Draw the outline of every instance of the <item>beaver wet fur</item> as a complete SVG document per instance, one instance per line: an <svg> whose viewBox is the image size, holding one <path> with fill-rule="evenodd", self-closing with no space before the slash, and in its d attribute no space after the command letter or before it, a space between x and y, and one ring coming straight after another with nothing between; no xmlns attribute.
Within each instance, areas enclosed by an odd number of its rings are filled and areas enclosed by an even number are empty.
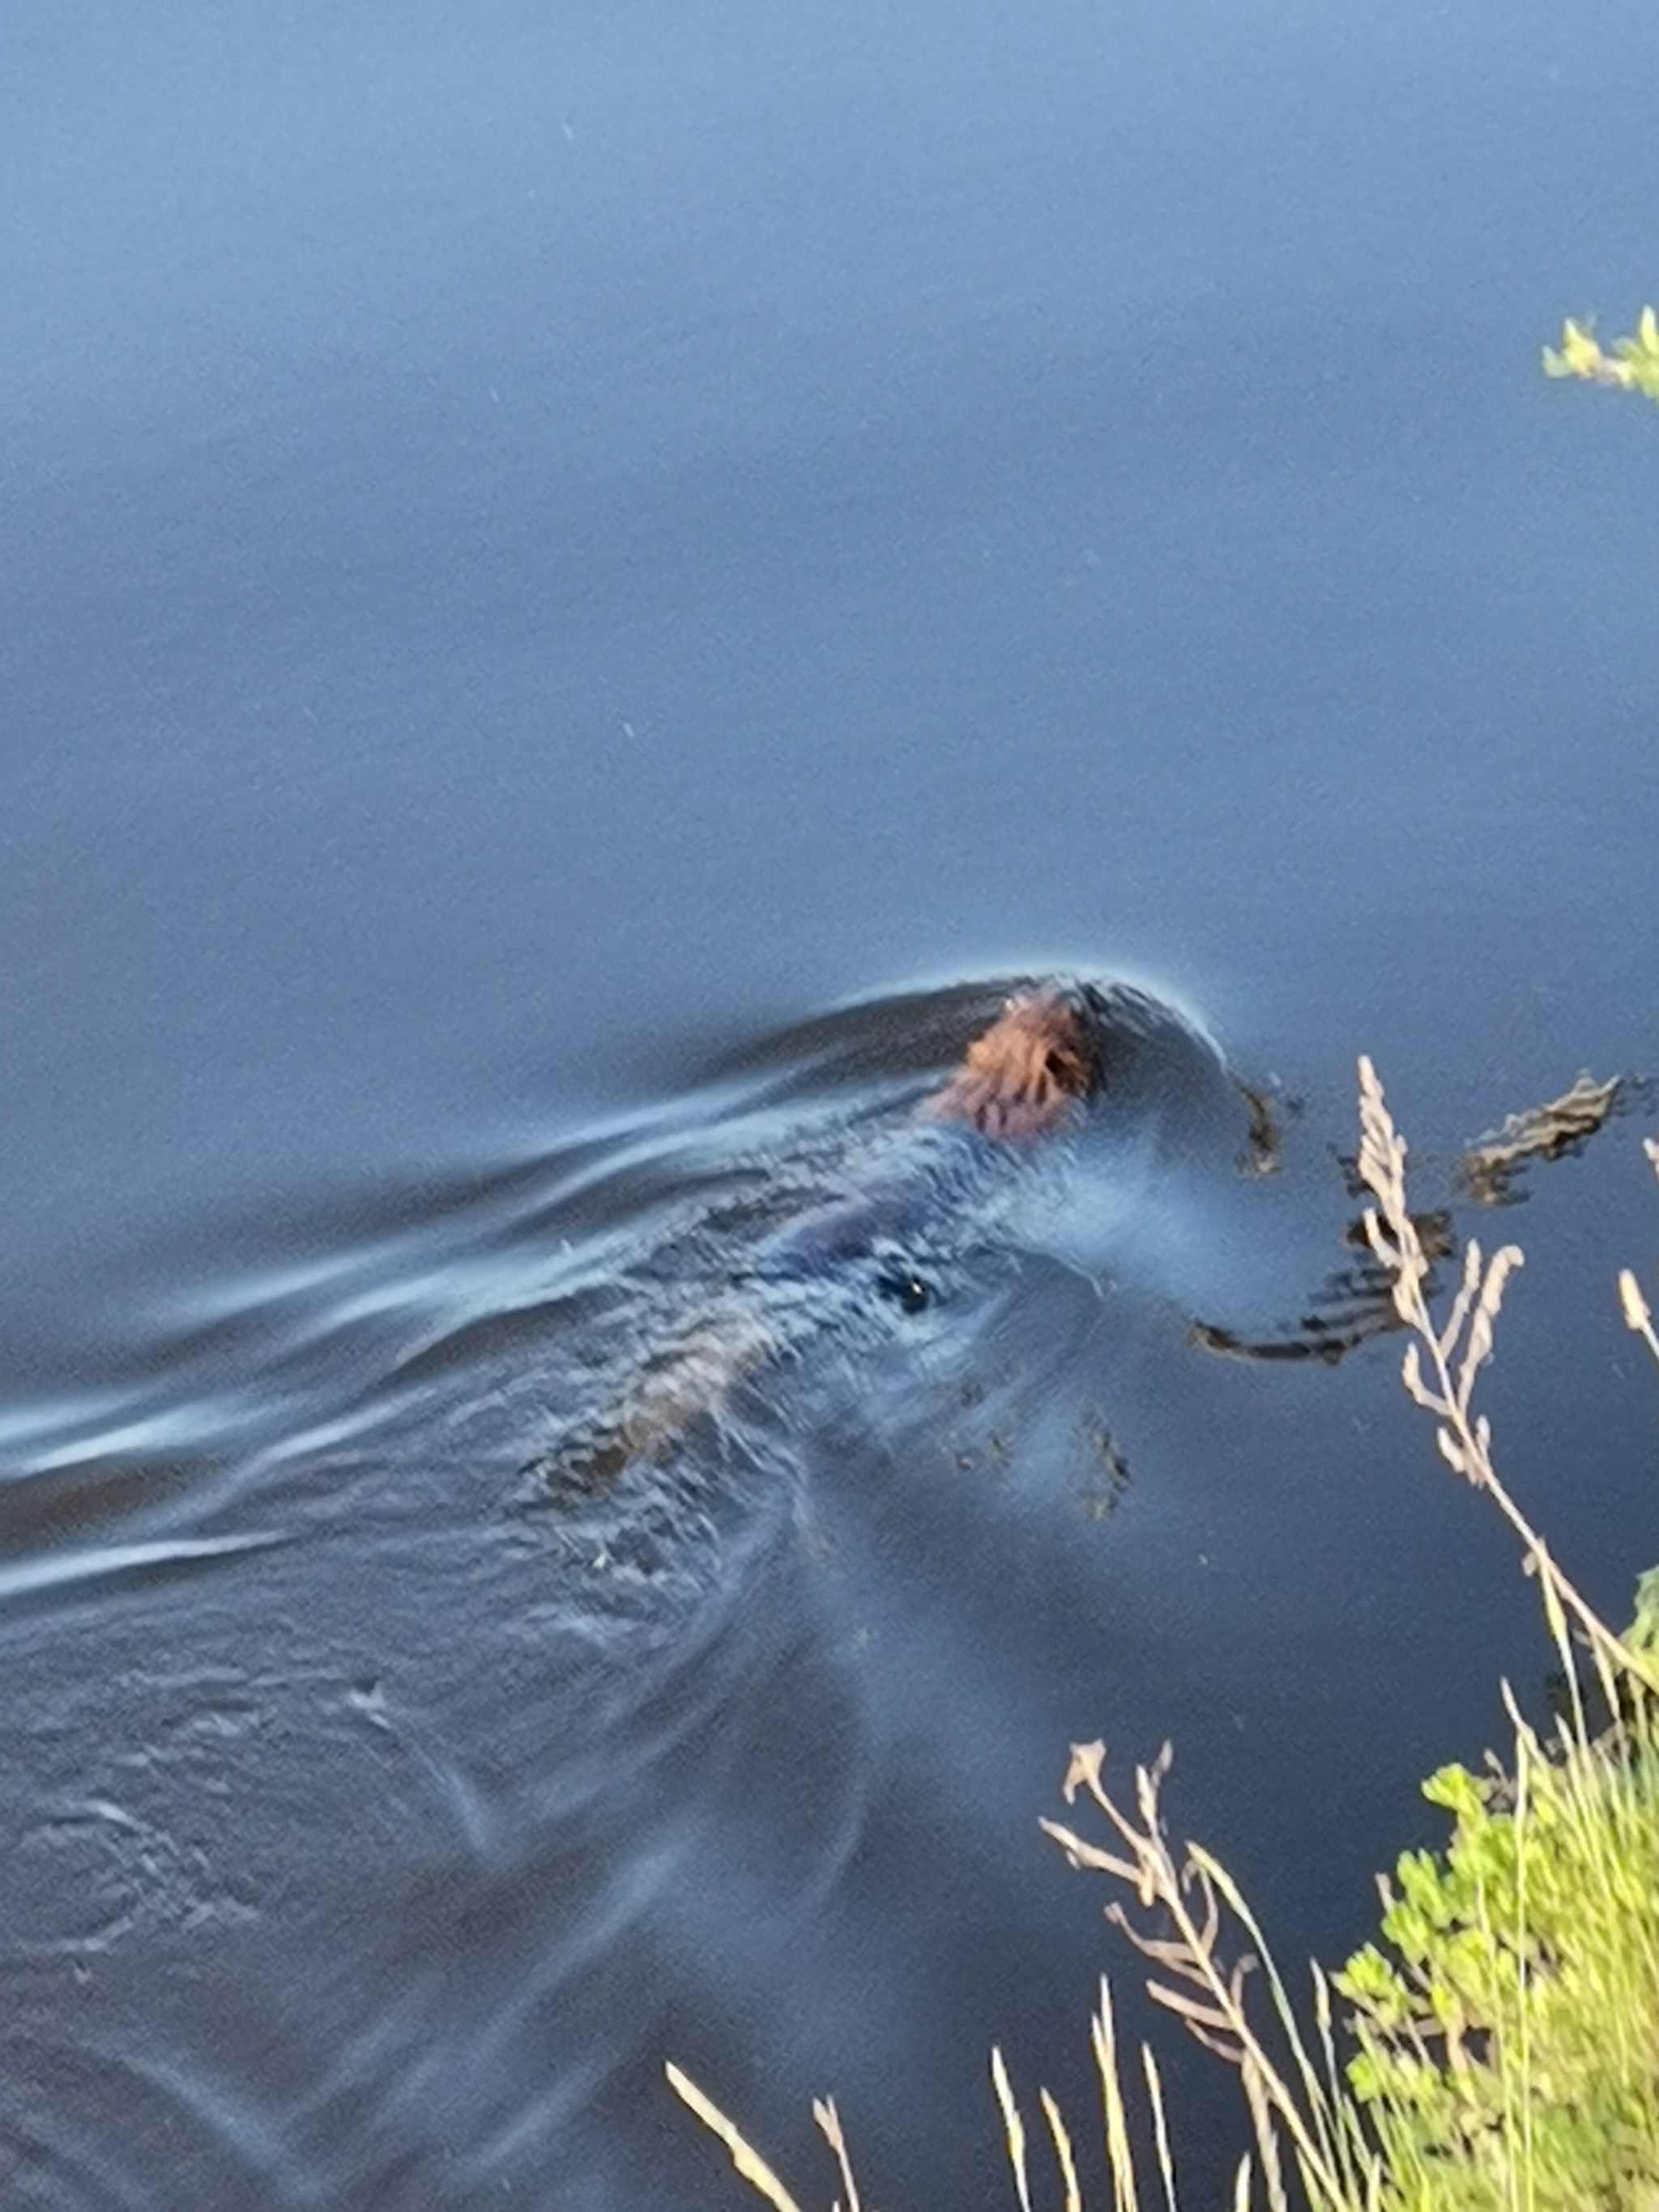
<svg viewBox="0 0 1659 2212"><path fill-rule="evenodd" d="M1059 989L1041 989L1012 996L992 1026L974 1041L943 1088L924 1102L921 1111L928 1118L969 1122L988 1138L1018 1143L1065 1127L1077 1102L1086 1099L1099 1084L1099 1070L1093 1023L1076 994Z"/></svg>
<svg viewBox="0 0 1659 2212"><path fill-rule="evenodd" d="M1026 1146L1063 1131L1093 1093L1103 1087L1100 1040L1103 1006L1085 986L1038 985L1010 995L994 1020L970 1042L941 1085L912 1108L911 1120L964 1125L998 1146ZM741 1279L726 1285L690 1329L648 1356L598 1431L560 1455L556 1486L590 1490L611 1480L633 1461L659 1462L699 1416L717 1415L738 1382L787 1348ZM895 1292L906 1310L914 1310L909 1294L922 1291L919 1279L906 1275ZM849 1211L855 1230L863 1232L856 1203ZM844 1208L829 1209L838 1224Z"/></svg>

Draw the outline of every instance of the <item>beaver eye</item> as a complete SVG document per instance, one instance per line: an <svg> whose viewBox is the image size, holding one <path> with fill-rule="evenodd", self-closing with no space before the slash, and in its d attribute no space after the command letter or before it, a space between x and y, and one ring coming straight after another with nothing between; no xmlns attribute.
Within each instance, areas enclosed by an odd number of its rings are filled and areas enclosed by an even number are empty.
<svg viewBox="0 0 1659 2212"><path fill-rule="evenodd" d="M877 1286L881 1294L892 1299L907 1314L920 1313L931 1304L933 1295L932 1287L912 1269L898 1268L885 1272L878 1278Z"/></svg>

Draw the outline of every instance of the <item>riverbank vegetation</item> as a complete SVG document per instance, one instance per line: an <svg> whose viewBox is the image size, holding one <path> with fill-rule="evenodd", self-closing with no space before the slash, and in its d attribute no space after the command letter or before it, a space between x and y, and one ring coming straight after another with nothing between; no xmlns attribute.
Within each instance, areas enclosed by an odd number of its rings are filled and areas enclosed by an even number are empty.
<svg viewBox="0 0 1659 2212"><path fill-rule="evenodd" d="M1407 1392L1434 1419L1437 1447L1451 1470L1488 1496L1517 1534L1562 1665L1561 1711L1548 1727L1528 1719L1504 1686L1515 1737L1509 1758L1479 1772L1449 1765L1425 1784L1425 1795L1453 1818L1444 1849L1407 1853L1386 1881L1379 1934L1334 1975L1315 1967L1308 2007L1296 2004L1245 1899L1217 1858L1198 1845L1172 1846L1158 1802L1170 1748L1136 1773L1127 1807L1106 1787L1103 1745L1076 1747L1064 1793L1091 1814L1091 1833L1045 1820L1042 1826L1076 1867L1101 1874L1120 1891L1107 1913L1150 1966L1149 1993L1238 2075L1254 2140L1234 2179L1234 2212L1305 2201L1316 2212L1545 2212L1545 2207L1653 2212L1659 2207L1659 1570L1642 1577L1633 1626L1616 1634L1571 1582L1498 1477L1489 1423L1473 1401L1520 1249L1466 1247L1461 1283L1443 1320L1430 1310L1430 1261L1407 1203L1405 1151L1370 1062L1360 1062L1361 1176L1370 1200L1364 1224L1408 1340L1401 1370ZM1029 2123L999 2051L990 2062L1019 2207L1178 2208L1177 2150L1150 2046L1127 2068L1116 2042L1109 1986L1103 1979L1091 2034L1103 2100L1103 2186L1089 2186L1090 2162L1053 2097L1039 2090L1040 2123ZM780 2179L696 2084L672 2064L668 2079L775 2212L800 2212ZM813 2107L840 2171L839 2212L860 2212L854 2174L833 2102ZM1625 1321L1659 1359L1653 1316L1636 1276L1626 1270L1619 1284ZM1146 2113L1138 2157L1131 2100Z"/></svg>
<svg viewBox="0 0 1659 2212"><path fill-rule="evenodd" d="M1543 365L1547 374L1558 378L1574 377L1614 387L1636 390L1659 402L1659 319L1650 306L1643 309L1636 335L1615 340L1610 353L1603 350L1595 337L1590 325L1565 320L1560 349L1543 349Z"/></svg>

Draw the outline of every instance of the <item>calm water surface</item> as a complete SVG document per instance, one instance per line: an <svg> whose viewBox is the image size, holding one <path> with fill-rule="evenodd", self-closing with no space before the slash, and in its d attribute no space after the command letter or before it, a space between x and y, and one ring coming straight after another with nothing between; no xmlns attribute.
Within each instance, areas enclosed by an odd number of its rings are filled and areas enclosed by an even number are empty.
<svg viewBox="0 0 1659 2212"><path fill-rule="evenodd" d="M1342 1255L1353 1055L1376 1055L1435 1192L1460 1144L1589 1066L1652 1074L1659 432L1650 410L1543 381L1536 350L1570 312L1624 328L1650 288L1659 29L1644 7L1008 6L287 8L16 3L1 33L0 617L0 1596L3 2196L44 2208L720 2206L737 2188L660 2081L676 2056L813 2188L807 2097L833 2087L882 2203L1005 2203L985 2048L1084 2105L1086 2010L1113 1944L1094 1895L1038 1836L1073 1740L1105 1735L1118 1771L1175 1739L1174 1820L1225 1850L1293 1960L1365 1933L1373 1869L1432 1827L1415 1779L1497 1737L1498 1672L1535 1686L1545 1660L1507 1540L1437 1467L1376 1343L1335 1367L1216 1361L1188 1341L1194 1316L1265 1334L1295 1325ZM1659 1205L1630 1119L1531 1187L1489 1401L1514 1484L1606 1607L1658 1556L1653 1389L1618 1320L1613 1273L1659 1247ZM1136 983L1178 1043L1079 1141L1005 1189L929 1183L896 1241L931 1290L912 1314L860 1255L817 1255L783 1299L765 1237L914 1141L908 1105L1021 973ZM665 1462L576 1494L556 1474L653 1355L757 1296L769 1352ZM1231 2154L1231 2087L1164 2039L1194 2203ZM1232 1072L1272 1093L1285 1127L1281 1173L1250 1178Z"/></svg>

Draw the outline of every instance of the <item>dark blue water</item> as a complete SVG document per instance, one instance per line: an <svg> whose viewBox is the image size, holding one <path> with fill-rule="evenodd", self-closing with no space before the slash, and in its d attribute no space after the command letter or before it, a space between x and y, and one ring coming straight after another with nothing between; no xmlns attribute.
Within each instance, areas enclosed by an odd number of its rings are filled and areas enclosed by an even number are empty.
<svg viewBox="0 0 1659 2212"><path fill-rule="evenodd" d="M0 1642L7 2014L0 2110L7 2202L58 2207L729 2203L719 2164L659 2083L676 2056L809 2184L808 2094L834 2088L881 2202L1002 2203L985 2046L1084 2100L1086 2013L1111 1935L1037 1832L1073 1739L1107 1735L1120 1767L1176 1739L1175 1817L1238 1867L1292 1959L1366 1932L1371 1869L1421 1833L1416 1776L1498 1736L1497 1674L1535 1683L1547 1662L1506 1540L1440 1469L1378 1344L1333 1369L1212 1360L1187 1325L1293 1326L1341 1253L1353 1055L1371 1051L1433 1177L1480 1128L1594 1069L1653 1072L1656 418L1633 401L1545 382L1536 356L1568 312L1627 328L1650 285L1656 30L1646 9L1133 7L654 10L70 5L0 27ZM1243 1180L1222 1130L1173 1163L1152 1136L1060 1196L941 1231L951 1296L916 1318L837 1292L662 1487L557 1514L524 1470L577 1435L609 1386L751 1259L729 1211L859 1166L861 1127L947 1056L946 988L1052 971L1135 981L1188 1012L1288 1115L1280 1176ZM1532 1184L1491 1395L1505 1468L1592 1593L1613 1613L1659 1545L1650 1474L1652 1397L1611 1290L1659 1241L1634 1118ZM1227 2088L1170 2046L1196 2202L1229 2148Z"/></svg>

